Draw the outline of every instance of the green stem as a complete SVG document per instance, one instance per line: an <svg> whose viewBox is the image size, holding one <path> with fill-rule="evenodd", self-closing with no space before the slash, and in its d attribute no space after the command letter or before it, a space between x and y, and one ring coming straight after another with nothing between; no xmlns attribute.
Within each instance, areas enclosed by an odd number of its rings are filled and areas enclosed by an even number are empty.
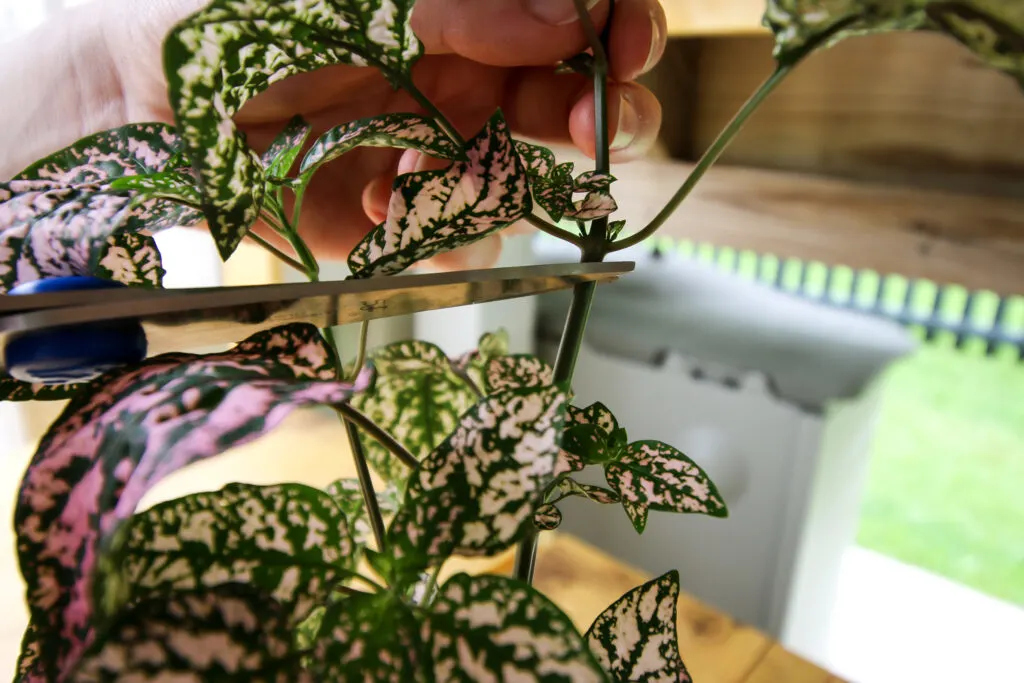
<svg viewBox="0 0 1024 683"><path fill-rule="evenodd" d="M585 33L590 43L594 56L595 118L595 151L596 171L609 173L610 166L607 95L607 79L608 65L605 42L608 36L599 36L592 22L584 0L574 0ZM559 348L554 370L554 383L561 385L571 385L589 314L596 289L596 282L576 284ZM515 574L518 579L532 584L536 560L538 532L532 528L520 543L515 561ZM594 221L583 246L583 261L601 261L605 253L608 219ZM611 11L614 12L615 2L611 1Z"/></svg>
<svg viewBox="0 0 1024 683"><path fill-rule="evenodd" d="M534 214L530 214L525 218L529 223L543 232L557 238L570 243L582 249L583 245L583 240L565 230L542 219Z"/></svg>
<svg viewBox="0 0 1024 683"><path fill-rule="evenodd" d="M791 73L795 64L778 65L775 70L750 98L705 152L683 184L657 216L642 230L609 246L607 251L611 253L637 245L652 236L672 215L687 198L705 174L716 162L750 117L783 80Z"/></svg>
<svg viewBox="0 0 1024 683"><path fill-rule="evenodd" d="M366 416L346 402L335 406L335 410L343 415L346 420L354 424L371 438L376 441L411 469L419 468L419 461L402 445L389 434L378 426Z"/></svg>
<svg viewBox="0 0 1024 683"><path fill-rule="evenodd" d="M461 148L465 146L466 141L450 121L444 114L413 82L411 78L404 77L399 79L400 86L407 91L425 111L433 117L435 121L451 140Z"/></svg>
<svg viewBox="0 0 1024 683"><path fill-rule="evenodd" d="M307 183L302 183L295 191L295 196L293 210L293 215L291 225L297 231L299 224L302 206L307 187Z"/></svg>
<svg viewBox="0 0 1024 683"><path fill-rule="evenodd" d="M317 261L303 239L301 238L296 230L292 229L287 235L287 239L295 250L301 261L306 275L311 282L315 282L319 281L319 265Z"/></svg>
<svg viewBox="0 0 1024 683"><path fill-rule="evenodd" d="M305 267L299 262L287 255L260 236L250 231L246 236L280 260L300 273L305 273Z"/></svg>
<svg viewBox="0 0 1024 683"><path fill-rule="evenodd" d="M343 418L356 467L359 482L367 512L376 542L378 551L384 552L386 547L386 533L382 514L380 510L362 443L359 436L358 428L350 421Z"/></svg>
<svg viewBox="0 0 1024 683"><path fill-rule="evenodd" d="M358 376L361 371L366 359L366 353L369 323L369 320L364 320L361 324L358 346L358 354L353 369L352 376L347 379L353 382Z"/></svg>

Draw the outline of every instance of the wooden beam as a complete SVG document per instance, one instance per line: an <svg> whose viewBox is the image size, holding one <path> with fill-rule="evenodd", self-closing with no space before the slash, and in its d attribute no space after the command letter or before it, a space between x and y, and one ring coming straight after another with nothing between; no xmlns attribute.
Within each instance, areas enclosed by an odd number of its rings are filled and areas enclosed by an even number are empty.
<svg viewBox="0 0 1024 683"><path fill-rule="evenodd" d="M1008 294L1024 294L1024 199L984 197L820 177L813 175L720 166L711 171L659 234L732 248L870 270ZM621 165L613 169L618 179L612 189L620 208L619 216L628 220L627 231L639 229L654 217L690 172L691 164L650 160ZM560 156L577 162L580 171L588 167L585 159L568 151Z"/></svg>
<svg viewBox="0 0 1024 683"><path fill-rule="evenodd" d="M743 35L761 34L767 31L762 25L761 21L765 8L765 0L661 0L668 20L669 35L692 37L700 36Z"/></svg>

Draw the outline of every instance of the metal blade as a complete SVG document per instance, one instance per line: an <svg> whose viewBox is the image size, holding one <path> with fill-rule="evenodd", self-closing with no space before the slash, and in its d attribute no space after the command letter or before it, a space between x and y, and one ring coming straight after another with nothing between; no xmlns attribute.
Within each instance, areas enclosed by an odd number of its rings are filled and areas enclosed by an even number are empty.
<svg viewBox="0 0 1024 683"><path fill-rule="evenodd" d="M150 355L235 343L259 331L287 323L308 322L320 328L465 305L521 297L569 288L586 281L611 281L633 269L633 263L613 263L546 265L317 283L181 290L99 290L0 298L0 326L0 349L11 339L31 332L91 323L139 321L146 333Z"/></svg>

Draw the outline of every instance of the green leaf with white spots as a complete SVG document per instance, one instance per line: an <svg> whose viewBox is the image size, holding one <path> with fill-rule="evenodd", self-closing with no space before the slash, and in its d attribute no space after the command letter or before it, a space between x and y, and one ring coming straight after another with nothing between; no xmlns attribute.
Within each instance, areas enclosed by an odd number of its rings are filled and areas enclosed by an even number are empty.
<svg viewBox="0 0 1024 683"><path fill-rule="evenodd" d="M286 179L299 156L305 143L311 132L311 127L300 115L293 117L267 150L261 157L267 179Z"/></svg>
<svg viewBox="0 0 1024 683"><path fill-rule="evenodd" d="M479 391L483 394L486 383L485 371L491 360L509 354L510 341L507 330L502 329L495 333L486 333L481 337L477 348L456 359L453 364L457 370L470 380Z"/></svg>
<svg viewBox="0 0 1024 683"><path fill-rule="evenodd" d="M487 364L485 372L486 386L486 393L494 393L514 388L537 387L547 386L554 383L554 371L546 362L534 356L526 354L517 354L494 358Z"/></svg>
<svg viewBox="0 0 1024 683"><path fill-rule="evenodd" d="M387 541L393 556L393 578L399 584L411 582L424 568L444 561L450 554L493 555L513 545L530 529L532 517L553 479L567 396L558 386L512 390L488 396L464 414L455 432L427 457L410 479L402 507L390 525Z"/></svg>
<svg viewBox="0 0 1024 683"><path fill-rule="evenodd" d="M351 595L327 609L323 619L319 638L311 658L310 673L314 681L328 681L342 683L434 683L434 679L428 676L429 664L424 657L429 656L422 644L421 625L410 608L391 593Z"/></svg>
<svg viewBox="0 0 1024 683"><path fill-rule="evenodd" d="M680 590L678 572L671 571L630 591L599 615L586 634L591 649L602 667L616 683L691 683L691 679L680 656L677 633L677 602Z"/></svg>
<svg viewBox="0 0 1024 683"><path fill-rule="evenodd" d="M621 455L628 442L626 431L620 427L612 412L602 403L597 402L583 409L572 407L568 410L565 435L562 444L563 449L577 458L582 464L600 464L617 460Z"/></svg>
<svg viewBox="0 0 1024 683"><path fill-rule="evenodd" d="M552 531L556 529L561 525L562 519L562 515L559 509L553 504L546 504L538 508L533 517L534 524L540 531Z"/></svg>
<svg viewBox="0 0 1024 683"><path fill-rule="evenodd" d="M350 255L348 262L354 277L361 278L398 273L417 262L475 242L508 226L529 214L532 208L526 173L514 148L507 124L499 111L490 120L483 130L466 145L464 161L456 161L448 169L406 174L399 177L394 184L387 219L360 242Z"/></svg>
<svg viewBox="0 0 1024 683"><path fill-rule="evenodd" d="M216 0L176 25L164 43L164 66L169 86L169 99L189 157L198 173L204 196L204 213L223 258L230 256L260 214L265 178L262 160L250 149L232 119L246 101L289 76L339 64L378 67L394 84L408 79L411 67L423 51L410 26L413 0Z"/></svg>
<svg viewBox="0 0 1024 683"><path fill-rule="evenodd" d="M897 31L927 30L946 33L964 45L990 66L1003 71L1013 77L1024 87L1024 4L1017 0L769 0L763 23L775 33L775 57L782 64L795 63L817 47L828 47L846 38L858 35Z"/></svg>
<svg viewBox="0 0 1024 683"><path fill-rule="evenodd" d="M580 635L569 618L549 600L529 585L508 577L458 574L445 583L431 608L429 616L429 644L433 670L433 680L449 683L477 683L481 681L504 681L558 683L605 683L609 681L584 638Z"/></svg>
<svg viewBox="0 0 1024 683"><path fill-rule="evenodd" d="M206 588L235 583L251 584L276 600L292 614L293 624L305 618L325 597L346 572L355 572L355 545L345 515L327 492L297 484L262 486L231 484L217 492L199 493L163 503L133 517L124 536L124 546L113 550L118 575L109 577L104 593L113 594L108 582L121 581L135 598L151 593Z"/></svg>
<svg viewBox="0 0 1024 683"><path fill-rule="evenodd" d="M605 473L608 484L621 496L623 506L638 533L642 533L645 528L649 510L704 514L716 517L726 517L728 513L725 502L710 479L699 466L676 449L658 441L640 441L629 444L618 459L605 465Z"/></svg>
<svg viewBox="0 0 1024 683"><path fill-rule="evenodd" d="M462 415L478 401L477 395L461 376L453 370L450 360L438 346L423 341L408 341L392 344L377 351L371 356L370 365L376 372L373 386L353 399L352 405L399 442L416 458L423 459L452 433ZM402 485L409 475L409 468L373 439L362 433L361 438L367 458L375 471L387 481Z"/></svg>
<svg viewBox="0 0 1024 683"><path fill-rule="evenodd" d="M160 172L116 178L110 184L110 190L133 193L134 201L167 200L173 203L196 210L201 209L202 197L196 185L195 180L189 173L177 170L169 170Z"/></svg>
<svg viewBox="0 0 1024 683"><path fill-rule="evenodd" d="M219 683L282 682L312 682L299 669L299 659L291 654L291 630L286 611L271 599L248 586L226 585L215 588L154 597L139 603L120 615L80 663L72 679L77 683L107 683L111 681L215 681Z"/></svg>
<svg viewBox="0 0 1024 683"><path fill-rule="evenodd" d="M22 402L31 401L56 401L69 399L82 389L82 384L49 385L34 383L29 383L18 380L5 373L0 372L0 401Z"/></svg>
<svg viewBox="0 0 1024 683"><path fill-rule="evenodd" d="M348 478L335 481L327 487L326 491L340 508L348 521L355 545L360 548L368 545L374 539L360 484L358 479ZM397 487L389 484L382 490L375 491L379 509L386 520L395 514L401 505L401 493Z"/></svg>
<svg viewBox="0 0 1024 683"><path fill-rule="evenodd" d="M301 174L309 176L321 166L360 146L402 148L414 150L445 159L455 159L461 156L461 150L432 119L415 114L397 113L362 119L334 127L322 135L313 145L304 158L301 167Z"/></svg>
<svg viewBox="0 0 1024 683"><path fill-rule="evenodd" d="M152 289L161 288L166 272L162 266L162 259L156 242L152 236L138 233L122 233L111 236L108 240L106 252L102 254L92 275L98 277L119 282L126 285Z"/></svg>

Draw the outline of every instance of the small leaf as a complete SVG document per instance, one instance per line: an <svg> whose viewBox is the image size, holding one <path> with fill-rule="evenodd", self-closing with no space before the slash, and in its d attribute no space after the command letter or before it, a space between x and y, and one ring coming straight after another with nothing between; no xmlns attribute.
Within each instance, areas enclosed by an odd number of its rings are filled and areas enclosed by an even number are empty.
<svg viewBox="0 0 1024 683"><path fill-rule="evenodd" d="M553 477L566 399L562 389L553 387L518 389L488 396L465 414L454 433L421 463L420 469L411 477L403 505L390 526L387 543L392 550L398 582L414 580L419 572L434 563L442 562L451 554L492 555L506 549L521 538Z"/></svg>
<svg viewBox="0 0 1024 683"><path fill-rule="evenodd" d="M626 225L626 220L616 220L609 223L607 234L607 240L616 240L622 232Z"/></svg>
<svg viewBox="0 0 1024 683"><path fill-rule="evenodd" d="M966 46L989 65L1012 75L1024 88L1024 12L1019 0L916 0L912 2L905 0L769 0L763 23L775 33L775 56L782 64L792 64L804 57L809 51L819 47L828 47L851 36L894 31L935 30L947 33Z"/></svg>
<svg viewBox="0 0 1024 683"><path fill-rule="evenodd" d="M226 683L247 683L251 681L310 681L299 672L298 659L290 655L291 629L281 607L272 600L246 586L230 585L217 588L157 597L142 602L123 614L83 660L73 679L76 683L105 683L109 681L216 681Z"/></svg>
<svg viewBox="0 0 1024 683"><path fill-rule="evenodd" d="M410 609L393 595L385 593L377 595L364 594L350 596L326 609L310 669L311 677L317 681L334 681L355 683L385 681L397 683L433 683L433 679L427 677L426 655L421 638L421 626Z"/></svg>
<svg viewBox="0 0 1024 683"><path fill-rule="evenodd" d="M547 177L556 166L556 158L553 152L545 147L515 140L515 149L521 160L528 175L531 179Z"/></svg>
<svg viewBox="0 0 1024 683"><path fill-rule="evenodd" d="M195 184L194 178L180 171L172 170L141 175L125 176L114 179L110 183L110 189L116 191L134 192L137 198L146 199L168 199L182 206L200 209L202 202L202 198Z"/></svg>
<svg viewBox="0 0 1024 683"><path fill-rule="evenodd" d="M574 208L573 200L574 184L572 176L574 166L573 162L566 162L556 166L547 177L536 178L531 182L534 198L555 222L562 220L566 213Z"/></svg>
<svg viewBox="0 0 1024 683"><path fill-rule="evenodd" d="M585 635L601 667L618 683L690 683L691 679L680 657L677 634L677 602L679 594L679 572L671 571L627 593L599 615Z"/></svg>
<svg viewBox="0 0 1024 683"><path fill-rule="evenodd" d="M233 483L216 492L199 493L163 503L133 517L128 525L124 547L116 549L118 580L129 586L134 600L155 591L174 591L210 588L235 582L252 585L278 601L291 616L291 624L302 620L328 594L332 583L340 579L339 570L355 572L355 548L346 517L327 493L299 484L260 486Z"/></svg>
<svg viewBox="0 0 1024 683"><path fill-rule="evenodd" d="M468 352L453 362L454 367L471 381L482 394L486 385L485 370L492 359L509 354L509 336L507 330L502 329L495 333L485 333L481 338L476 349Z"/></svg>
<svg viewBox="0 0 1024 683"><path fill-rule="evenodd" d="M606 217L615 212L618 208L617 204L611 195L605 191L595 191L587 194L582 201L574 203L571 209L565 211L564 216L575 220L588 221Z"/></svg>
<svg viewBox="0 0 1024 683"><path fill-rule="evenodd" d="M69 399L82 389L82 385L78 384L50 385L38 384L32 384L17 380L5 373L0 373L0 401L22 402L29 401L55 401Z"/></svg>
<svg viewBox="0 0 1024 683"><path fill-rule="evenodd" d="M253 440L274 428L297 406L342 403L370 382L365 372L355 385L337 381L333 354L313 325L297 324L260 332L226 353L206 355L172 354L150 358L137 367L113 371L79 391L44 437L22 481L15 517L19 557L31 614L46 635L42 657L49 672L64 671L73 666L93 637L93 582L99 548L105 547L148 490L165 476L190 464Z"/></svg>
<svg viewBox="0 0 1024 683"><path fill-rule="evenodd" d="M348 478L339 480L329 485L326 490L344 514L350 526L355 546L366 547L374 538L360 484L357 479ZM382 490L375 491L379 509L386 519L394 515L400 507L401 495L397 487L389 484Z"/></svg>
<svg viewBox="0 0 1024 683"><path fill-rule="evenodd" d="M486 393L494 393L510 389L519 388L548 386L554 383L554 371L546 362L534 356L526 354L519 354L493 358L486 367Z"/></svg>
<svg viewBox="0 0 1024 683"><path fill-rule="evenodd" d="M108 240L107 250L100 258L93 275L127 285L153 289L162 287L163 277L167 274L163 267L160 253L156 242L152 236L134 233L122 233L111 236Z"/></svg>
<svg viewBox="0 0 1024 683"><path fill-rule="evenodd" d="M169 87L170 102L190 160L200 176L206 219L223 258L228 259L260 214L265 178L261 159L250 149L232 119L246 101L288 76L338 64L379 67L394 83L409 77L409 71L423 50L410 27L413 0L318 0L216 0L176 25L164 43L164 65Z"/></svg>
<svg viewBox="0 0 1024 683"><path fill-rule="evenodd" d="M546 504L538 508L533 517L534 524L539 530L546 531L551 531L555 530L561 525L562 519L562 515L559 509L553 504Z"/></svg>
<svg viewBox="0 0 1024 683"><path fill-rule="evenodd" d="M286 179L299 155L311 131L311 127L300 115L296 115L289 122L263 155L262 160L266 177L274 179Z"/></svg>
<svg viewBox="0 0 1024 683"><path fill-rule="evenodd" d="M571 478L567 478L559 480L556 490L560 500L572 496L577 496L584 497L591 501L601 504L614 504L620 502L620 498L618 494L608 489L598 486L578 482Z"/></svg>
<svg viewBox="0 0 1024 683"><path fill-rule="evenodd" d="M481 681L505 681L559 683L602 683L608 681L585 640L577 631L569 618L543 595L529 585L507 577L458 574L445 583L432 606L429 617L430 645L434 680L455 683L473 683Z"/></svg>
<svg viewBox="0 0 1024 683"><path fill-rule="evenodd" d="M506 122L499 111L491 119L483 131L467 144L466 161L456 161L448 169L402 175L395 181L387 220L371 232L352 252L348 262L354 277L363 278L400 272L418 261L473 243L515 222L530 212L532 205L525 172L513 145Z"/></svg>
<svg viewBox="0 0 1024 683"><path fill-rule="evenodd" d="M433 119L414 114L397 113L368 118L337 126L323 134L306 154L301 167L301 174L308 176L320 167L359 146L388 147L412 149L445 159L457 159L462 152Z"/></svg>
<svg viewBox="0 0 1024 683"><path fill-rule="evenodd" d="M602 403L597 402L583 409L570 407L567 413L566 430L562 444L563 449L575 456L584 464L600 464L617 460L628 442L625 430L621 428L611 411Z"/></svg>
<svg viewBox="0 0 1024 683"><path fill-rule="evenodd" d="M727 517L726 505L713 483L699 467L679 451L663 443L655 441L638 441L629 445L620 459L605 465L606 479L611 487L621 495L623 505L638 533L642 533L646 525L648 510L706 514L717 517Z"/></svg>
<svg viewBox="0 0 1024 683"><path fill-rule="evenodd" d="M374 385L354 398L352 405L408 449L410 453L419 459L425 458L452 433L462 415L477 402L478 397L465 380L453 371L450 361L438 346L423 341L409 341L392 344L372 354L370 365L375 371ZM367 458L376 472L389 482L403 484L409 475L409 468L373 439L360 433Z"/></svg>
<svg viewBox="0 0 1024 683"><path fill-rule="evenodd" d="M607 191L612 183L616 181L616 178L609 174L596 171L589 171L581 174L574 180L574 188L576 192L603 192Z"/></svg>

